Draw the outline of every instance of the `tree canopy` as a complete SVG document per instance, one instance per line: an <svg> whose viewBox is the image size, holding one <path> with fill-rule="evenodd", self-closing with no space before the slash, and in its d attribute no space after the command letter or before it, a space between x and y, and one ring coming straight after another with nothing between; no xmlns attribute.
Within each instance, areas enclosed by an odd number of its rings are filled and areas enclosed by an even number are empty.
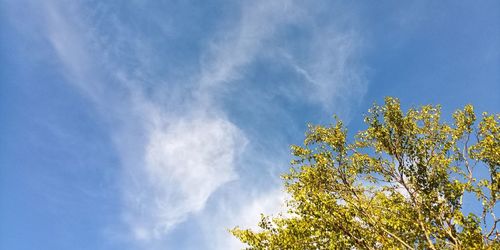
<svg viewBox="0 0 500 250"><path fill-rule="evenodd" d="M262 215L258 230L234 228L230 232L252 249L500 249L499 233L497 226L499 219L494 215L500 191L500 115L483 113L478 122L472 104L456 111L448 122L441 120L441 107L428 105L403 111L398 99L387 97L383 106L374 105L365 117L366 129L357 133L352 140L348 139L346 126L338 119L328 126L310 125L303 146L291 146L293 158L290 172L283 175L285 187L290 196L286 212L273 217ZM464 202L473 207L475 211L465 211Z"/></svg>

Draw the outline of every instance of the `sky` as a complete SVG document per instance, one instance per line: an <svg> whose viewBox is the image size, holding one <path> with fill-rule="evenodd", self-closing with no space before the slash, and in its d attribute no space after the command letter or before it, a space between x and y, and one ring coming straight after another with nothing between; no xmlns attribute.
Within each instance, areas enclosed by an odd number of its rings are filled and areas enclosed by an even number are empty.
<svg viewBox="0 0 500 250"><path fill-rule="evenodd" d="M478 111L500 113L500 1L293 1L283 0L225 1L124 1L0 0L0 248L13 250L42 249L237 249L243 246L226 231L234 226L255 227L261 213L272 214L281 211L285 200L280 175L290 168L289 146L302 143L307 123L328 124L335 114L345 121L351 134L364 128L362 117L374 102L382 103L385 96L399 97L404 108L426 104L441 104L445 116L471 102Z"/></svg>

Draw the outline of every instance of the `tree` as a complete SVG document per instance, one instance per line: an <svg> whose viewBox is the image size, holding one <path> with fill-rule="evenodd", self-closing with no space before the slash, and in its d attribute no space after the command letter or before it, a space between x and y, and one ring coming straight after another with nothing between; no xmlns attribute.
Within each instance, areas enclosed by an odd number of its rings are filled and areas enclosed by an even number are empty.
<svg viewBox="0 0 500 250"><path fill-rule="evenodd" d="M500 182L500 115L483 113L480 121L476 124L476 116L471 105L456 111L450 124L442 121L440 107L430 105L409 109L405 114L401 109L399 99L386 98L384 106L374 105L365 119L368 129L359 132L350 143L347 138L347 131L342 122L335 118L335 122L328 126L309 126L303 146L292 146L293 157L291 171L283 176L286 190L290 195L287 213L271 217L262 215L258 230L234 228L230 232L252 249L500 249L499 233L497 227L499 219L495 217L495 207L499 198ZM466 213L463 208L464 202L473 202L475 208L480 208L480 212Z"/></svg>

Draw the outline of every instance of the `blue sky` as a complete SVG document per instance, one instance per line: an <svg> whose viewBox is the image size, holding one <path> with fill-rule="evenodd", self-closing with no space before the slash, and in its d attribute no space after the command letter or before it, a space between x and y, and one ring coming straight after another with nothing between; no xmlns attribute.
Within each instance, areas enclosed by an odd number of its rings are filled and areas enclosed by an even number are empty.
<svg viewBox="0 0 500 250"><path fill-rule="evenodd" d="M261 212L270 213L278 211L285 198L281 191L279 175L288 169L290 143L301 143L307 123L328 123L334 113L347 122L351 132L363 129L362 116L373 102L382 102L385 95L399 97L405 107L426 104L442 104L445 115L468 103L473 103L479 111L500 112L500 5L498 1L423 1L402 3L395 1L219 1L3 1L0 11L0 249L235 249L242 246L225 231L235 225L254 226Z"/></svg>

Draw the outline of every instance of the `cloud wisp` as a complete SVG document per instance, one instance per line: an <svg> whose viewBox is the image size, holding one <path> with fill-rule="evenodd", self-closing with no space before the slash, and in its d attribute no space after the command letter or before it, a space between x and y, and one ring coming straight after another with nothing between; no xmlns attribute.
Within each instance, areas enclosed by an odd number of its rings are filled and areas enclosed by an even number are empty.
<svg viewBox="0 0 500 250"><path fill-rule="evenodd" d="M126 203L124 217L131 228L131 232L137 240L153 240L161 237L189 215L202 209L211 193L225 183L236 178L235 162L246 143L245 135L221 113L209 106L201 107L195 104L181 115L171 110L162 110L159 105L146 98L141 88L133 84L136 80L120 73L125 70L96 56L100 53L105 54L99 46L99 33L81 32L92 25L68 18L67 14L79 9L76 5L67 6L57 2L52 2L47 6L47 36L64 66L64 71L70 81L87 94L103 113L110 115L117 128L114 138L124 166L123 190ZM107 85L100 76L106 73L93 65L97 63L104 67L104 71L110 71L116 84L123 90L124 94L113 93L113 86ZM129 97L123 100L121 96Z"/></svg>
<svg viewBox="0 0 500 250"><path fill-rule="evenodd" d="M149 62L141 51L153 51L160 48L151 47L146 38L138 39L133 32L114 19L113 26L102 31L92 17L96 15L92 9L80 4L50 1L44 4L46 35L63 67L61 71L65 74L70 82L87 94L113 127L113 137L123 165L122 186L124 206L123 216L133 241L139 244L161 240L179 224L187 220L191 215L203 212L210 197L227 184L238 180L239 164L242 158L263 157L258 155L249 155L245 148L250 143L256 143L257 138L250 138L237 124L238 117L230 117L223 102L216 98L228 88L232 88L244 77L248 70L254 68L255 61L269 55L293 71L297 78L306 80L294 98L304 98L327 109L339 103L345 106L357 95L363 95L366 87L361 72L351 60L357 56L359 45L357 36L353 33L340 31L334 27L319 28L308 14L307 8L292 1L271 1L245 2L240 7L241 14L233 24L220 22L222 28L206 36L210 37L199 55L200 61L198 73L177 83L165 83L160 77L151 75L147 68ZM213 248L235 246L235 241L225 241L225 228L231 224L244 226L253 224L246 219L262 212L276 212L282 204L283 196L279 190L267 193L257 187L240 186L220 198L206 215L220 220L201 219L204 229L218 227ZM308 55L303 59L294 49L280 44L281 40L290 38L281 34L291 26L311 31L305 45ZM113 47L127 47L138 57L133 63L124 63L123 52L115 53ZM166 100L152 98L150 92L165 93ZM110 38L105 34L112 28L116 38ZM255 102L264 102L262 98L255 96ZM253 88L247 85L240 85L235 88ZM284 96L290 95L285 91L277 93ZM246 201L240 197L249 197L251 201ZM170 100L183 100L177 103Z"/></svg>

